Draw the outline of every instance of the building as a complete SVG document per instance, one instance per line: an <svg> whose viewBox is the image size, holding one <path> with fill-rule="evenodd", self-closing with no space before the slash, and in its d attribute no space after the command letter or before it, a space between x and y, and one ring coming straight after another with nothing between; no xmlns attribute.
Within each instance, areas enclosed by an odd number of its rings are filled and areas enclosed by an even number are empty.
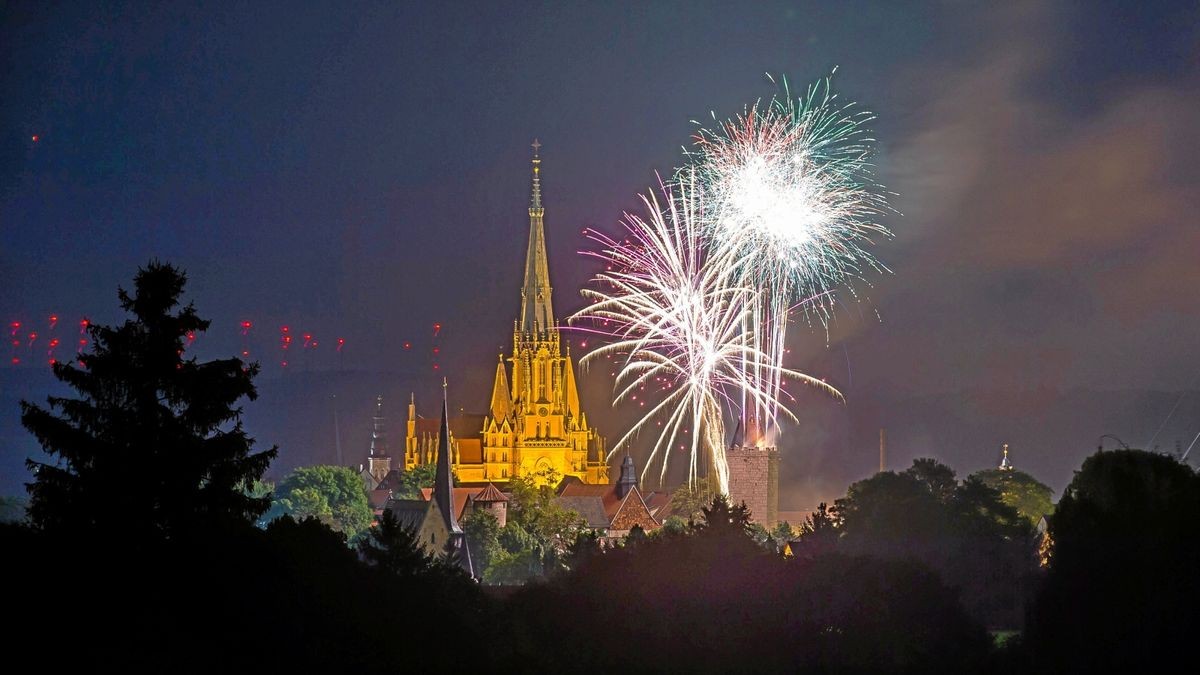
<svg viewBox="0 0 1200 675"><path fill-rule="evenodd" d="M739 421L726 455L729 472L729 491L730 501L735 504L744 502L749 509L752 521L771 527L778 520L778 500L779 456L776 448L764 444L754 419L750 418L745 426Z"/></svg>
<svg viewBox="0 0 1200 675"><path fill-rule="evenodd" d="M539 145L535 140L529 213L529 236L519 314L514 323L511 354L500 356L486 414L461 416L450 423L452 466L461 485L503 484L519 476L544 477L555 473L562 478L571 477L585 484L608 484L609 478L603 439L590 425L580 403L569 343L564 345L553 309L544 226L544 211L541 194ZM415 405L410 404L404 459L404 469L438 461L437 431L416 416Z"/></svg>
<svg viewBox="0 0 1200 675"><path fill-rule="evenodd" d="M448 409L444 393L438 440L437 464L434 484L429 499L389 499L384 508L395 516L402 526L412 529L417 535L417 540L427 553L439 556L454 551L463 567L471 576L475 575L464 533L460 525L454 505L454 491L451 473L449 444Z"/></svg>
<svg viewBox="0 0 1200 675"><path fill-rule="evenodd" d="M638 487L638 481L632 459L627 455L622 462L619 480L614 484L601 485L595 484L584 484L574 480L566 480L560 487L556 502L564 508L578 512L586 522L586 526L599 532L603 543L610 544L626 536L636 525L647 533L661 526L661 522L654 518Z"/></svg>

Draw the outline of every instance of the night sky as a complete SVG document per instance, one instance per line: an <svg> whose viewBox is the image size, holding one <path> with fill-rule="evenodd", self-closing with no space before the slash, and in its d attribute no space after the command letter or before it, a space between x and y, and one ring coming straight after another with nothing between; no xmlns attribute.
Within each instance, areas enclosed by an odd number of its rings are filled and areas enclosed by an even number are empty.
<svg viewBox="0 0 1200 675"><path fill-rule="evenodd" d="M517 311L526 236L530 141L541 139L550 266L560 317L582 305L577 291L593 271L578 255L584 226L610 230L640 192L677 164L697 119L736 114L744 104L775 92L766 72L801 85L832 72L840 94L877 113L878 172L895 196L894 238L874 250L894 274L872 276L863 301L845 305L830 333L792 330L794 364L843 388L849 404L804 397L807 426L788 432L792 486L808 486L784 508L808 508L871 470L878 426L895 427L895 463L933 454L965 472L993 464L1001 442L1013 442L1016 461L1059 489L1102 432L1125 434L1134 446L1146 444L1181 392L1198 385L1200 332L1200 6L1195 3L756 3L737 10L729 3L217 3L121 4L17 2L0 8L0 319L45 332L48 314L58 313L68 343L78 319L117 320L116 287L154 256L178 264L191 275L190 296L214 326L195 346L205 356L239 352L238 322L252 320L251 350L263 363L265 384L278 377L278 326L313 333L321 343L305 364L311 374L339 370L406 374L429 385L445 373L480 408ZM5 408L3 493L19 490L18 468L30 444ZM1157 444L1200 432L1200 410L1186 397ZM5 366L0 381L24 394L43 352L24 348L20 367ZM601 376L586 384L593 409L604 406ZM595 412L614 441L620 418ZM429 369L434 343L442 350L438 374ZM348 341L340 362L331 349L337 336ZM966 401L954 417L936 411Z"/></svg>

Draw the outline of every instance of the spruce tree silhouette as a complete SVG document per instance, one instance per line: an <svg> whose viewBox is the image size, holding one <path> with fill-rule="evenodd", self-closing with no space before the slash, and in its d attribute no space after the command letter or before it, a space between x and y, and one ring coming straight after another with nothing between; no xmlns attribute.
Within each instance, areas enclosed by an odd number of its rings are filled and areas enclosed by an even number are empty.
<svg viewBox="0 0 1200 675"><path fill-rule="evenodd" d="M199 318L191 303L175 312L187 280L184 272L154 260L136 274L133 295L119 289L120 306L132 316L119 326L90 326L91 348L74 363L55 363L53 374L80 394L78 398L49 397L47 409L22 400L22 423L57 462L26 461L36 478L26 486L31 496L29 511L33 525L47 531L120 536L147 543L177 539L197 529L251 522L269 506L269 498L248 496L245 486L260 478L276 454L276 448L253 454L253 441L243 430L237 400L257 397L252 380L259 368L235 358L202 362L184 356L184 339L189 332L206 330L210 322Z"/></svg>
<svg viewBox="0 0 1200 675"><path fill-rule="evenodd" d="M421 549L415 530L401 524L392 512L385 510L375 526L369 529L367 535L358 542L358 550L363 561L383 571L399 576L414 576L428 570L433 562L432 558Z"/></svg>

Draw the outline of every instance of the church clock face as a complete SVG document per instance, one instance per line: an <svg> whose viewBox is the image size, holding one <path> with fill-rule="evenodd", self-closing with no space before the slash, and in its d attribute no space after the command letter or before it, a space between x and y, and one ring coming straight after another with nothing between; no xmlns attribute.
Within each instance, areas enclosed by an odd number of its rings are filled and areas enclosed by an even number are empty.
<svg viewBox="0 0 1200 675"><path fill-rule="evenodd" d="M547 416L548 412L548 409L544 406L539 408L538 413L539 416L543 417Z"/></svg>

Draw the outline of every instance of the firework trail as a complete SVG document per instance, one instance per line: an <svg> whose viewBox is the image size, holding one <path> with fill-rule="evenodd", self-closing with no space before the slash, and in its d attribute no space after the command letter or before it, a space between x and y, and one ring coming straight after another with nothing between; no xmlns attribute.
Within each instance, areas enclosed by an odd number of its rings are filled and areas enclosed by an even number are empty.
<svg viewBox="0 0 1200 675"><path fill-rule="evenodd" d="M746 363L754 380L770 380L769 405L755 404L755 415L769 428L776 426L786 331L792 311L800 311L809 322L816 321L826 328L841 286L854 296L853 284L868 270L887 271L865 248L876 238L891 235L877 220L889 210L884 189L873 179L870 161L873 141L864 126L874 118L851 103L839 102L828 77L809 87L803 96L793 98L784 80L781 92L765 103L751 105L740 115L697 131L685 167L676 173L675 184L695 181L700 209L698 226L720 259L736 267L729 271L733 283L758 290L746 318L745 338L768 366L764 371L759 363Z"/></svg>
<svg viewBox="0 0 1200 675"><path fill-rule="evenodd" d="M773 363L759 348L753 334L747 335L748 313L759 304L759 291L740 282L737 272L742 266L733 247L710 247L702 229L700 207L690 181L677 181L673 187L662 186L663 198L641 196L646 215L626 214L622 222L625 233L620 240L589 230L588 236L600 249L583 253L604 262L607 270L594 276L593 287L582 290L590 304L570 319L577 329L606 336L609 343L586 354L582 363L613 355L623 360L616 380L614 405L631 398L649 386L663 396L610 450L610 458L655 421L662 424L643 472L643 478L657 459L661 459L661 477L665 477L670 452L682 434L690 432L689 479L694 481L701 457L710 456L720 491L728 494L728 471L725 459L723 411L727 407L741 412L745 400L760 408L780 409L775 383L784 377L798 379L840 396L834 389L815 379Z"/></svg>

